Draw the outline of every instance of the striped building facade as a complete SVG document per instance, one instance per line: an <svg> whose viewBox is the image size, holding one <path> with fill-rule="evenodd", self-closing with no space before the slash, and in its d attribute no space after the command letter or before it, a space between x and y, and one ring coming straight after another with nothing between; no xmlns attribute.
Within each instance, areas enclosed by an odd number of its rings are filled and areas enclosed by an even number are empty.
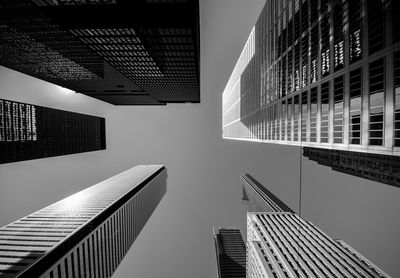
<svg viewBox="0 0 400 278"><path fill-rule="evenodd" d="M313 224L304 220L293 213L278 212L276 213L248 213L247 218L247 277L251 278L255 277L259 278L274 277L284 278L311 277L338 277L342 278L353 277L373 278L391 277L375 265L344 242L340 240L335 240L330 237Z"/></svg>
<svg viewBox="0 0 400 278"><path fill-rule="evenodd" d="M242 52L222 95L223 138L259 142L307 146L311 147L400 156L400 22L396 19L400 11L400 2L392 0L267 0Z"/></svg>
<svg viewBox="0 0 400 278"><path fill-rule="evenodd" d="M166 192L166 182L167 174L165 166L151 165L141 165L130 169L51 205L1 228L0 229L0 277L44 277L48 278L75 277L111 277L115 270Z"/></svg>
<svg viewBox="0 0 400 278"><path fill-rule="evenodd" d="M246 278L246 247L239 229L233 228L218 228L216 232L214 229L214 240L216 252L218 273L218 278Z"/></svg>
<svg viewBox="0 0 400 278"><path fill-rule="evenodd" d="M254 204L251 206L261 210L247 213L246 270L247 278L268 278L327 277L343 278L352 277L376 277L391 277L342 240L334 240L312 223L304 220L295 213L265 187L247 173L241 176L242 185L246 190L249 202Z"/></svg>

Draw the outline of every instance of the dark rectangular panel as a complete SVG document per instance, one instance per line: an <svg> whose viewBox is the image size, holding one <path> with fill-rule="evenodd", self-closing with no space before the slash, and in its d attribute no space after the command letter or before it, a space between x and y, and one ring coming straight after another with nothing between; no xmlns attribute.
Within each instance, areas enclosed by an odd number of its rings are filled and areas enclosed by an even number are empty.
<svg viewBox="0 0 400 278"><path fill-rule="evenodd" d="M0 99L0 164L20 161L41 158L91 151L101 150L106 148L105 135L105 119L100 117L71 112L12 101Z"/></svg>

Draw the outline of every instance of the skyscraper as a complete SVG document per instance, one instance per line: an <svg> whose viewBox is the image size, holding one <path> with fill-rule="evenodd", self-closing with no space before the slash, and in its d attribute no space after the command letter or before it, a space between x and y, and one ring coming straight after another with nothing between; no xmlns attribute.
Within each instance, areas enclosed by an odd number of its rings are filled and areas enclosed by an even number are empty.
<svg viewBox="0 0 400 278"><path fill-rule="evenodd" d="M151 165L147 166L141 165L130 169L77 193L1 228L0 233L0 277L111 277L120 262L162 198L166 191L166 181L167 175L165 166Z"/></svg>
<svg viewBox="0 0 400 278"><path fill-rule="evenodd" d="M217 260L218 278L246 278L246 247L242 237L239 229L233 228L218 228L217 231L214 231L214 237Z"/></svg>
<svg viewBox="0 0 400 278"><path fill-rule="evenodd" d="M242 202L248 207L248 211L257 212L293 212L290 208L255 179L255 178L248 174L242 174L240 178L243 187L243 191Z"/></svg>
<svg viewBox="0 0 400 278"><path fill-rule="evenodd" d="M258 206L266 209L259 212L248 212L247 216L246 269L247 277L276 277L280 278L293 277L390 277L387 274L343 241L333 239L323 232L316 226L310 222L304 220L289 209L285 210L287 206L253 178L248 179L249 175L241 175L247 186L256 186L264 189L259 191L253 190L252 195L259 194L253 198L259 204L266 203ZM276 197L265 199L265 195Z"/></svg>
<svg viewBox="0 0 400 278"><path fill-rule="evenodd" d="M335 240L330 237L313 224L304 220L294 213L277 212L277 213L249 213L247 217L247 277L276 277L280 278L293 277L339 277L343 278L348 277L391 277L359 253L342 241Z"/></svg>
<svg viewBox="0 0 400 278"><path fill-rule="evenodd" d="M188 102L200 103L200 51L199 0L170 1L148 0L18 0L0 0L0 64L13 69L107 102L118 105L163 105L167 103Z"/></svg>
<svg viewBox="0 0 400 278"><path fill-rule="evenodd" d="M222 95L223 127L223 138L250 141L294 145L330 149L400 156L400 25L397 19L400 9L399 1L390 0L386 1L376 0L361 1L267 0L265 5L248 39Z"/></svg>

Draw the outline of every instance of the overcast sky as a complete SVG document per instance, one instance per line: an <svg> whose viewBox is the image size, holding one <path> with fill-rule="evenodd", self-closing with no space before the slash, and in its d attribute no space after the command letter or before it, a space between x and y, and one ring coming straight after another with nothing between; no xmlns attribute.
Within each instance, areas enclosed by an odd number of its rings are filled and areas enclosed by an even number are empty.
<svg viewBox="0 0 400 278"><path fill-rule="evenodd" d="M264 4L264 0L201 0L201 104L179 104L162 107L116 107L79 95L66 96L57 91L56 86L0 67L0 98L12 99L52 107L107 117L107 150L10 164L0 165L0 227L95 183L138 164L165 164L168 171L167 193L115 273L114 277L153 278L157 277L172 278L186 277L195 278L217 277L212 227L239 226L245 236L245 213L240 203L241 191L239 177L244 172L250 173L296 211L299 206L299 164L302 152L298 147L224 140L221 137L221 95L248 36ZM400 223L397 218L400 211L400 189L332 171L331 169L303 159L302 215L333 237L343 239L395 278L400 276L398 261L400 254Z"/></svg>

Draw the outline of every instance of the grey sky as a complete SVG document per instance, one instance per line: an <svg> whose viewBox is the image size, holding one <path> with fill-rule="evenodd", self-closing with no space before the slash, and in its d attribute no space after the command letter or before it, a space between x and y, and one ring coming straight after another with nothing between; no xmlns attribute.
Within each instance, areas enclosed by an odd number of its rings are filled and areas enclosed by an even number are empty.
<svg viewBox="0 0 400 278"><path fill-rule="evenodd" d="M223 140L221 136L221 95L249 33L259 14L265 0L203 0L201 6L201 104L180 104L163 107L114 107L79 94L67 95L60 92L56 86L0 67L0 98L10 99L68 110L103 116L107 117L107 150L10 164L0 165L0 227L8 223L108 177L138 164L165 164L168 170L168 187L166 195L122 262L113 277L153 278L157 277L174 278L183 277L198 278L217 277L212 232L212 226L237 226L245 233L245 214L239 200L241 192L239 177L241 173L248 172L265 185L270 186L273 192L294 209L298 210L299 198L299 173L300 149L296 147ZM328 168L303 159L302 211L304 218L313 222L333 237L343 239L394 277L400 277L398 262L400 255L400 224L398 220L400 209L400 189L332 171Z"/></svg>

